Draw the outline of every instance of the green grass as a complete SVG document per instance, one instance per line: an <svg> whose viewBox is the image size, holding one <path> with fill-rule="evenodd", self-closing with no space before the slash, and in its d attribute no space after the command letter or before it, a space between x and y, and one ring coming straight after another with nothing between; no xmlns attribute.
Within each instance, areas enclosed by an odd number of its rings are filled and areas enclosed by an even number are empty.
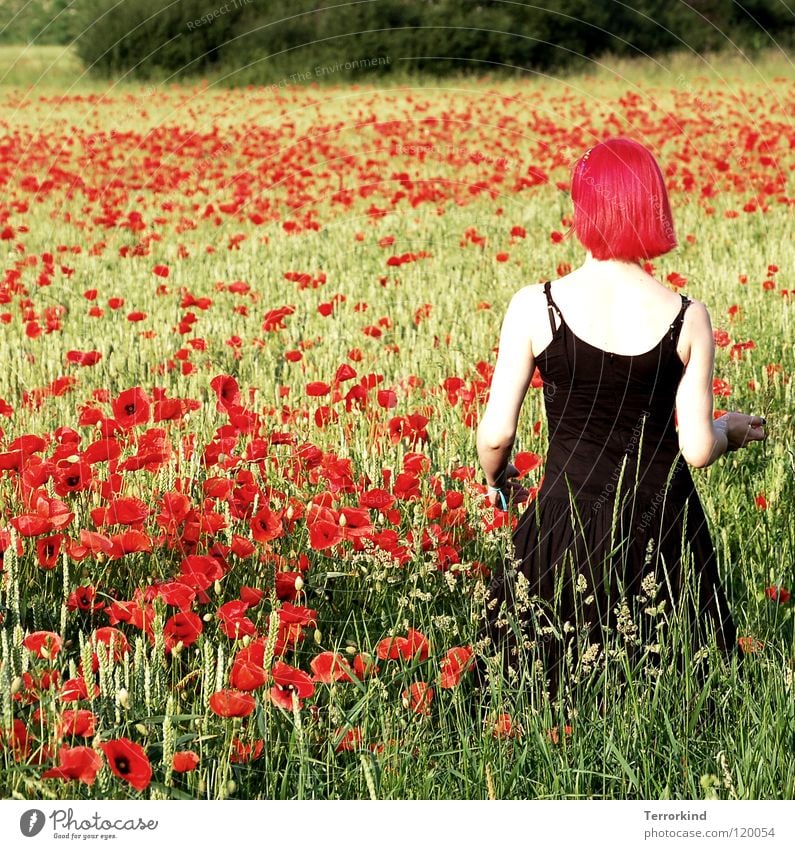
<svg viewBox="0 0 795 849"><path fill-rule="evenodd" d="M737 359L719 346L715 371L733 390L715 406L766 414L771 438L694 475L712 531L721 574L740 633L765 644L737 667L714 662L703 687L691 671L679 674L675 658L691 649L676 628L664 647L660 674L627 667L621 649L583 684L573 706L551 704L529 686L516 694L496 692L481 712L467 678L457 690L436 689L429 716L405 709L400 695L413 681L434 681L445 650L474 640L483 583L465 571L475 561L493 566L508 544L506 529L459 540L462 569L439 570L431 554L415 550L406 568L374 555L313 552L303 525L274 547L291 564L305 551L312 562L303 603L318 610L318 625L290 661L304 669L321 649L372 651L380 638L414 627L430 637L431 659L411 664L382 661L378 678L320 686L297 717L262 698L249 720L221 720L208 709L208 696L226 684L236 645L219 633L213 613L245 585L270 586L272 563L238 561L198 612L211 614L199 641L174 658L126 625L133 652L118 662L102 660L95 711L100 740L126 735L145 746L154 769L152 798L793 798L793 607L769 601L766 586L793 586L793 357L790 285L795 259L789 205L772 202L766 214L739 212L766 179L783 178L784 194L793 195L792 155L780 131L795 100L792 71L772 52L753 60L678 56L667 65L614 63L591 74L560 79L415 81L375 88L292 89L284 106L258 91L227 93L218 86L109 86L84 77L73 59L56 48L0 49L0 135L21 134L3 180L14 238L0 242L4 271L35 255L36 266L20 265L27 290L0 307L13 316L0 333L0 396L17 409L3 420L2 452L14 438L72 426L92 442L96 432L77 423L79 409L99 389L114 394L137 384L203 403L182 422L163 425L175 455L159 469L126 473L124 491L159 509L158 497L182 477L194 504L201 504L203 480L226 472L201 463L201 451L224 421L208 383L217 373L233 374L265 424L351 461L354 480L366 473L377 487L384 467L398 472L410 446L382 435L388 417L428 409L430 472L421 477L422 503L403 504L400 537L432 525L424 509L438 502L429 478L464 492L467 523L480 528L479 495L451 474L458 466L477 466L474 432L437 387L448 376L477 381L476 363L492 363L502 315L514 290L582 260L575 241L549 241L570 211L568 195L553 184L567 179L567 164L602 128L616 126L657 143L662 163L675 163L693 142L692 170L699 186L715 180L722 189L711 199L681 191L671 194L681 248L654 263L659 280L676 271L688 278L684 291L708 304L715 328L757 345ZM90 582L129 600L136 588L173 574L181 558L171 551L68 562L44 572L28 540L21 559L8 550L0 599L0 728L22 717L42 745L58 746L53 728L62 707L51 690L41 697L42 722L33 719L34 706L11 700L22 674L42 664L21 647L25 632L54 629L67 641L57 664L64 677L74 676L92 628L107 624L106 616L68 613L61 603L77 585ZM437 144L506 155L550 170L551 183L517 193L504 184L465 205L399 202L381 219L366 216L371 202L383 207L401 187L395 173L444 178L467 188L490 174L477 165L385 155L382 135L357 123L372 110L382 122L406 117L406 143L418 140L417 116L452 115L450 126L428 130ZM339 422L319 429L305 383L331 379L353 346L362 349L359 376L377 372L399 396L395 410L340 411ZM104 769L93 786L42 779L37 744L27 759L0 748L0 795L9 798L121 798L137 794ZM545 452L542 397L531 389L523 408L515 450ZM305 503L327 483L298 484L271 464L251 465L260 486L270 484ZM764 166L757 146L744 166L730 142L751 127L770 140L779 164ZM335 752L333 732L347 726L360 726L364 741L384 749ZM228 203L246 178L254 186L244 212L202 216L206 205ZM61 308L61 328L30 339L25 332L29 307L46 324L46 309ZM2 472L0 529L22 508L15 482ZM98 492L68 497L77 528L91 528L90 510L102 502ZM67 372L78 379L67 393L25 405L24 398ZM348 211L330 201L341 182L355 190L372 179L381 193L357 198ZM171 774L166 752L194 748L202 764L184 777ZM96 224L107 208L144 215L142 231ZM755 181L733 194L713 165L717 149L725 150L733 174ZM282 332L262 332L263 313L288 303L297 306ZM264 741L261 756L246 764L232 763L233 738ZM55 162L68 176L48 191L25 189L24 176L43 177ZM289 236L281 225L316 209L320 229ZM38 286L42 254L48 252L71 271ZM66 366L66 351L93 349L104 355L92 369ZM284 272L326 272L326 285L299 291ZM509 711L522 733L500 740L490 732L499 712ZM245 216L264 197L281 212L259 225ZM424 250L432 256L395 268L386 265L387 256ZM467 227L487 237L486 249L458 244ZM539 152L539 140L569 151L555 164ZM210 310L180 306L186 293L214 300ZM235 280L252 284L251 298L217 289ZM282 422L281 405L306 409L310 418ZM392 319L379 339L361 332L382 317ZM96 289L104 317L89 318L89 289ZM668 110L685 123L680 137L662 121ZM194 328L181 335L177 325L188 310L198 315ZM198 452L180 459L178 445L193 434ZM316 310L336 294L345 296L328 318ZM529 238L510 244L511 226L524 225ZM770 263L778 266L776 289L764 289ZM251 614L264 632L270 604ZM231 531L250 533L221 506ZM166 281L151 274L158 262L172 269ZM113 295L126 298L118 314L105 306ZM306 341L302 363L284 359ZM173 185L146 182L153 175L172 175ZM137 245L144 255L122 258L119 250ZM130 309L147 314L141 323L124 320ZM427 302L433 310L417 325L414 315ZM243 340L238 356L226 341L234 334ZM271 456L290 457L288 446L272 446ZM183 351L195 370L181 374Z"/></svg>

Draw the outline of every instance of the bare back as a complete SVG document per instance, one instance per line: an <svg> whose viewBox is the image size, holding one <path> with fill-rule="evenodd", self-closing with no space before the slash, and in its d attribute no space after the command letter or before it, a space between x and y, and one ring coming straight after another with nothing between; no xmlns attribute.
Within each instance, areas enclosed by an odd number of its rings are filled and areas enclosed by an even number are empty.
<svg viewBox="0 0 795 849"><path fill-rule="evenodd" d="M650 350L657 344L679 312L681 300L678 294L657 281L638 267L623 269L591 267L586 265L551 283L551 290L571 332L584 341L604 351L626 356L638 355ZM528 318L534 356L538 356L551 341L552 333L541 285L526 288L530 308ZM677 349L680 359L686 364L689 352L688 321L684 322Z"/></svg>

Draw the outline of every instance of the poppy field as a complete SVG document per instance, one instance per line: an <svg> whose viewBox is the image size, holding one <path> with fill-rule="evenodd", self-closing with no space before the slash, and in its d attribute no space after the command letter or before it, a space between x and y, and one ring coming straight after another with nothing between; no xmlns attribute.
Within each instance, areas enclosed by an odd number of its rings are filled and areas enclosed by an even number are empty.
<svg viewBox="0 0 795 849"><path fill-rule="evenodd" d="M567 78L393 86L296 84L229 90L202 85L0 86L0 790L3 798L386 798L791 798L795 792L793 682L793 350L795 155L795 76L774 59L757 65L682 63L682 70L634 69ZM695 473L740 639L743 662L715 666L702 690L664 662L654 675L633 669L629 686L618 686L619 649L592 673L574 707L494 689L488 705L473 705L472 668L486 581L507 548L517 516L487 506L474 433L487 396L503 312L517 288L564 274L584 258L570 229L570 168L584 150L608 135L629 135L656 152L668 183L680 247L651 265L657 278L707 304L716 336L715 406L767 416L769 440ZM533 495L542 477L546 436L540 380L535 376L525 401L513 460ZM662 646L663 659L685 648Z"/></svg>

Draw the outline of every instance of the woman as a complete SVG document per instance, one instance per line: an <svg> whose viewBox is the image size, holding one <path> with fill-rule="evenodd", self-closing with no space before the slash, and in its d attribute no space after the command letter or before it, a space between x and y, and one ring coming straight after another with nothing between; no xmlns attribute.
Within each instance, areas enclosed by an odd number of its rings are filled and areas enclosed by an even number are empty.
<svg viewBox="0 0 795 849"><path fill-rule="evenodd" d="M480 687L499 668L514 687L531 674L557 696L560 683L577 680L604 662L605 632L617 631L625 646L655 652L658 621L690 614L699 641L713 629L719 646L727 653L735 648L736 634L717 572L713 545L687 465L707 467L725 453L764 438L764 418L732 412L713 420L712 384L714 343L709 314L702 303L674 292L643 270L642 261L667 253L677 245L663 176L653 156L637 142L617 137L598 144L583 155L572 172L573 231L588 253L583 266L555 282L525 287L513 296L504 319L489 400L477 432L477 450L487 481L489 503L503 509L528 496L515 479L519 471L509 462L521 405L536 365L543 380L550 445L538 497L524 510L513 533L514 560L496 570L487 593L476 678ZM688 582L695 584L695 599L687 600Z"/></svg>

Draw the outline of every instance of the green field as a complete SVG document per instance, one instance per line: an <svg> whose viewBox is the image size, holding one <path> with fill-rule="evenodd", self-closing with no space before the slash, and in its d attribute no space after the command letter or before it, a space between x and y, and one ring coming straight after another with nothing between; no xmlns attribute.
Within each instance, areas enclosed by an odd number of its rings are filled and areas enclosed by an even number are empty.
<svg viewBox="0 0 795 849"><path fill-rule="evenodd" d="M333 76L307 84L229 90L214 79L183 84L113 84L90 79L62 48L0 48L0 364L0 615L0 793L5 798L570 798L790 799L795 795L792 602L793 567L793 268L795 72L773 51L748 62L716 56L600 63L591 74L561 78L396 80L387 87L336 85ZM673 661L688 645L665 645L659 677L635 668L621 687L622 653L582 685L574 706L499 691L479 716L466 672L456 686L442 686L446 652L474 641L486 574L508 548L509 527L489 530L474 442L504 310L517 288L562 274L584 258L569 230L569 169L585 149L607 135L630 135L652 148L667 176L680 247L654 262L654 274L708 305L716 333L715 408L765 414L770 439L693 474L710 523L725 588L745 647L743 669L715 664L703 690ZM379 673L324 684L315 673L314 692L289 710L270 697L275 645L287 639L283 662L308 674L321 651L375 657L380 642L412 628L427 636L429 651L404 660L378 659ZM93 748L123 737L142 746L153 774L140 792L104 765L93 782L47 778L63 746ZM210 708L211 694L228 688L235 655L258 639L265 649L254 711L244 718L223 718ZM318 544L306 515L313 498L334 512L369 505L370 528L326 548ZM62 687L88 667L100 627L121 630L131 649L115 658L98 645L95 697L68 703ZM185 574L185 557L220 555L183 610L198 633L154 589ZM533 388L524 403L515 451L545 455L542 391ZM218 609L240 598L242 587L262 588L265 598L245 610L254 632L239 641L222 632ZM137 386L147 395L138 420L114 426L114 398ZM210 385L219 374L233 377L241 390L231 412ZM61 650L41 657L25 638L40 630L59 635ZM76 708L92 714L90 734L76 735L63 714ZM402 472L404 489L387 509L361 498L374 489L392 494ZM269 538L250 517L267 508L284 526ZM412 710L410 687L433 686L428 712ZM90 586L103 608L78 610L68 600ZM199 755L196 769L176 773L171 756L184 749ZM315 612L291 630L288 603ZM300 586L285 596L277 575L298 573ZM190 506L170 524L167 515L178 495ZM508 712L515 733L494 733ZM537 486L543 466L527 473L528 485ZM59 525L59 504L75 515Z"/></svg>

